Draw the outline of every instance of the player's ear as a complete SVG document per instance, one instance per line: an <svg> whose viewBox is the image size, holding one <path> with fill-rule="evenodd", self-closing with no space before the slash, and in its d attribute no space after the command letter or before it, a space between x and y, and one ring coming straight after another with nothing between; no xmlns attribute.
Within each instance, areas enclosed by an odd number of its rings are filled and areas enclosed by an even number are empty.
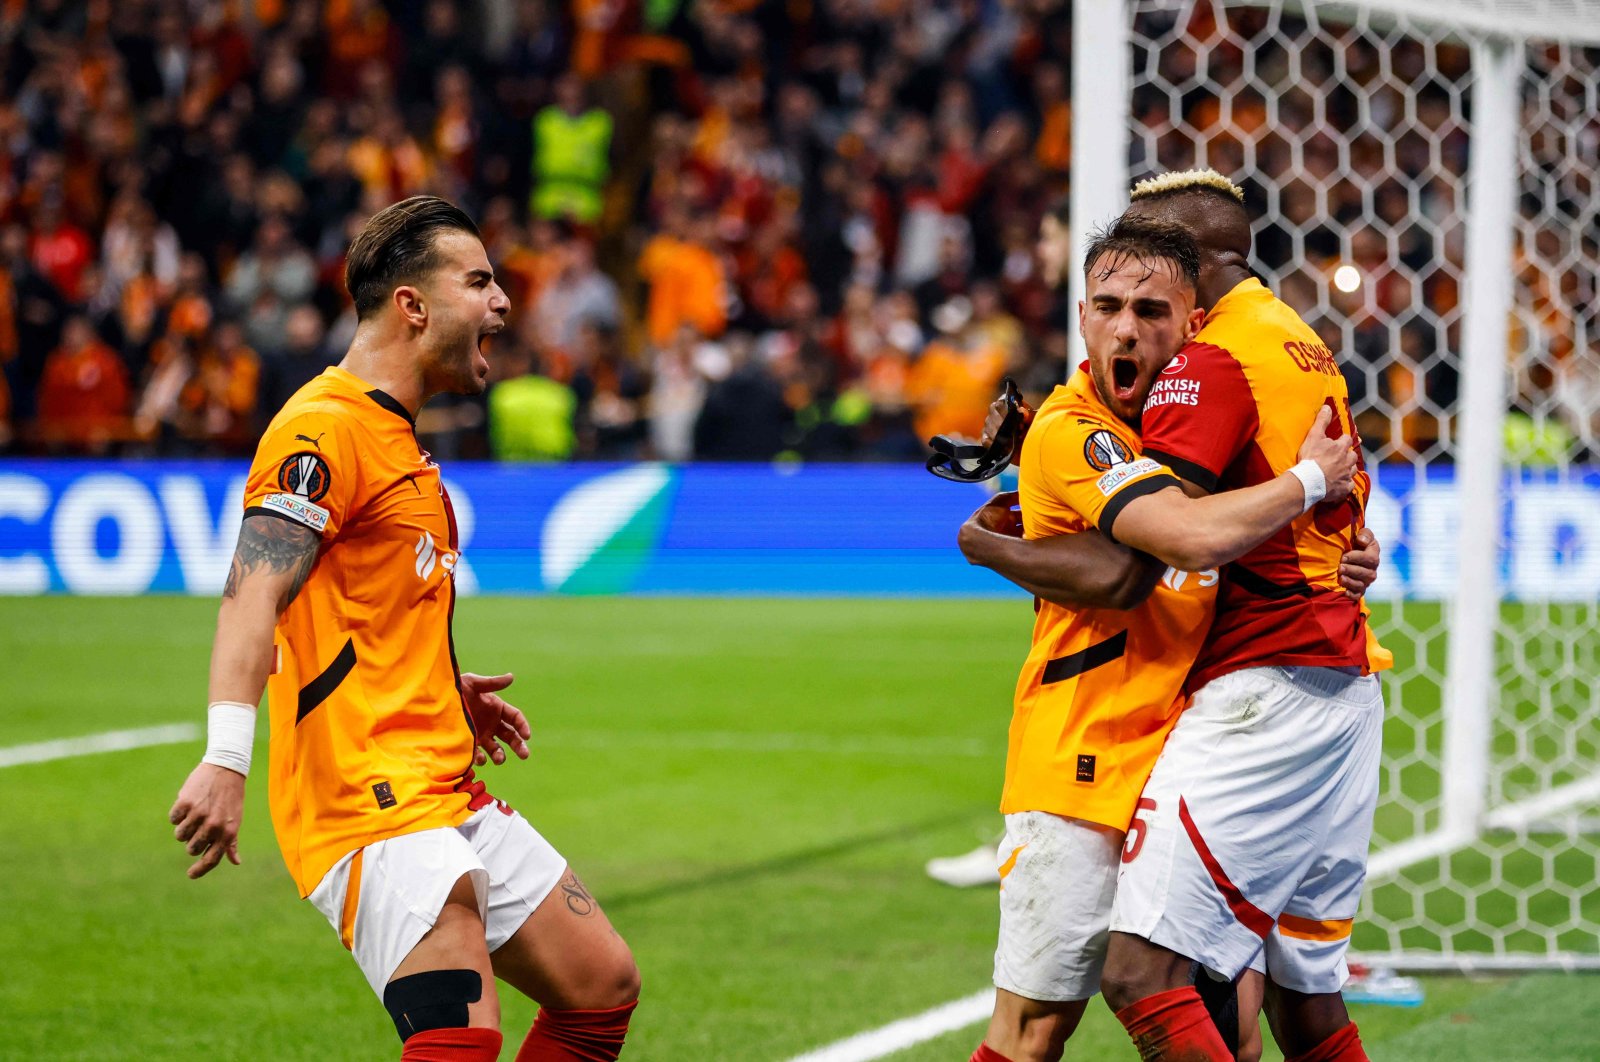
<svg viewBox="0 0 1600 1062"><path fill-rule="evenodd" d="M1197 307L1189 313L1186 324L1185 340L1191 339L1196 335L1203 325L1207 313L1204 309Z"/></svg>
<svg viewBox="0 0 1600 1062"><path fill-rule="evenodd" d="M1078 316L1078 329L1080 337L1086 338L1084 330L1085 314L1085 304L1084 300L1079 300L1077 304Z"/></svg>
<svg viewBox="0 0 1600 1062"><path fill-rule="evenodd" d="M412 327L421 328L427 324L428 310L422 293L419 288L409 285L400 285L395 288L392 294L393 302L403 320Z"/></svg>

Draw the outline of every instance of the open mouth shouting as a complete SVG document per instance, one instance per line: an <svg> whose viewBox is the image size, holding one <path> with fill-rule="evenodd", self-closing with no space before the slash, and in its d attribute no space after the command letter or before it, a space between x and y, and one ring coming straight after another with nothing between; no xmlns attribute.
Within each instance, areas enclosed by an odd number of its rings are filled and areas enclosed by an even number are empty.
<svg viewBox="0 0 1600 1062"><path fill-rule="evenodd" d="M1111 377L1113 397L1120 402L1132 405L1137 402L1139 391L1140 363L1134 358L1120 355L1113 357L1111 365Z"/></svg>

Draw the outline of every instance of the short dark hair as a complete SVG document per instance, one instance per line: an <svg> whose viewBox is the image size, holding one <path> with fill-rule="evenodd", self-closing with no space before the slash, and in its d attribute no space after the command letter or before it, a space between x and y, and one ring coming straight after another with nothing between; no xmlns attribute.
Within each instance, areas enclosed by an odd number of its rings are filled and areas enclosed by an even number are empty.
<svg viewBox="0 0 1600 1062"><path fill-rule="evenodd" d="M386 207L371 217L351 244L345 268L345 281L360 320L366 319L386 302L396 285L419 280L439 265L434 243L438 232L461 231L481 239L480 231L470 217L456 205L436 196L416 195Z"/></svg>
<svg viewBox="0 0 1600 1062"><path fill-rule="evenodd" d="M1047 210L1047 216L1054 218L1064 229L1070 226L1070 197L1061 195Z"/></svg>
<svg viewBox="0 0 1600 1062"><path fill-rule="evenodd" d="M1132 258L1150 269L1153 260L1166 260L1171 262L1192 288L1198 283L1200 254L1197 242L1189 232L1181 227L1140 217L1123 216L1091 233L1083 267L1085 278L1090 277L1097 263L1108 254L1119 259Z"/></svg>

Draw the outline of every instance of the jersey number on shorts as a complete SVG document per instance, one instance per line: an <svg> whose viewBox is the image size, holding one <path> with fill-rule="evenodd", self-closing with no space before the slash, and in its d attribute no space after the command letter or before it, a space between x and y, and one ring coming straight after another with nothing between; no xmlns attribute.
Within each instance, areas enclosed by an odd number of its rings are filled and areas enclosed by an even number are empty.
<svg viewBox="0 0 1600 1062"><path fill-rule="evenodd" d="M1121 858L1122 863L1130 863L1139 855L1148 832L1148 825L1142 814L1156 811L1157 803L1151 798L1140 797L1137 802L1135 813L1126 836L1125 846Z"/></svg>

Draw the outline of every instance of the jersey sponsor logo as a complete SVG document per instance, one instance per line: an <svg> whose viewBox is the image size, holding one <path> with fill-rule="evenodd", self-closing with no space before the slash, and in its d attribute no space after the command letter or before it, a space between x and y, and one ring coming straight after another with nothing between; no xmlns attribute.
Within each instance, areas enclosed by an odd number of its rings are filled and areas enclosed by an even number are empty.
<svg viewBox="0 0 1600 1062"><path fill-rule="evenodd" d="M302 434L297 433L295 436L295 441L304 441L310 443L320 452L320 438L325 437L326 431L318 434L315 438Z"/></svg>
<svg viewBox="0 0 1600 1062"><path fill-rule="evenodd" d="M1163 466L1152 458L1143 458L1139 460L1118 466L1100 477L1097 482L1097 487L1105 497L1109 497L1129 481L1150 473L1161 470Z"/></svg>
<svg viewBox="0 0 1600 1062"><path fill-rule="evenodd" d="M328 510L294 494L277 493L265 496L259 503L260 507L279 514L304 525L320 533L324 531L330 517Z"/></svg>
<svg viewBox="0 0 1600 1062"><path fill-rule="evenodd" d="M1169 565L1161 579L1162 585L1174 591L1181 591L1192 577L1198 577L1194 585L1201 589L1208 588L1216 584L1219 578L1219 573L1217 569L1207 569L1194 573L1179 570Z"/></svg>
<svg viewBox="0 0 1600 1062"><path fill-rule="evenodd" d="M1184 371L1187 366L1187 358L1185 354L1179 352L1162 371L1162 375L1175 375Z"/></svg>
<svg viewBox="0 0 1600 1062"><path fill-rule="evenodd" d="M319 453L303 452L287 457L280 466L278 477L279 486L282 490L302 497L311 502L321 501L331 487L331 474L326 461Z"/></svg>
<svg viewBox="0 0 1600 1062"><path fill-rule="evenodd" d="M1085 457L1091 467L1101 471L1106 471L1128 462L1133 458L1130 450L1113 431L1101 429L1091 433L1085 442L1084 449Z"/></svg>
<svg viewBox="0 0 1600 1062"><path fill-rule="evenodd" d="M415 571L419 579L427 580L438 567L453 577L459 555L447 549L439 549L431 533L423 530L413 549L416 556Z"/></svg>
<svg viewBox="0 0 1600 1062"><path fill-rule="evenodd" d="M1151 389L1144 407L1146 411L1163 405L1178 404L1193 406L1197 405L1201 387L1201 381L1193 379L1173 379L1169 380L1157 379Z"/></svg>

